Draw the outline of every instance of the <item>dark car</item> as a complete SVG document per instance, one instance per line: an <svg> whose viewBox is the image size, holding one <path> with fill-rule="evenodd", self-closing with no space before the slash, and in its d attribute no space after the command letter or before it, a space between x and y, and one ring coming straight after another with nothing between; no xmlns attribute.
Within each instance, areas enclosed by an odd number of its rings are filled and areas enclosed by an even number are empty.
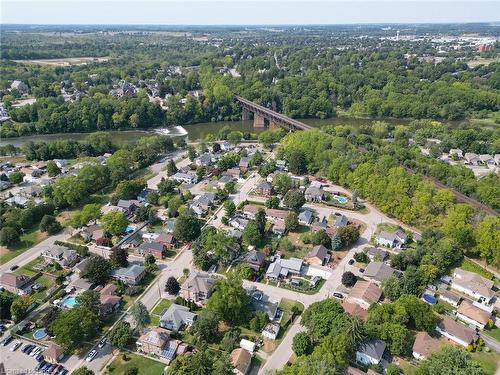
<svg viewBox="0 0 500 375"><path fill-rule="evenodd" d="M335 297L341 299L345 298L344 297L341 293L334 292L333 295Z"/></svg>
<svg viewBox="0 0 500 375"><path fill-rule="evenodd" d="M43 361L39 363L35 366L35 371L39 371L48 363L44 361Z"/></svg>
<svg viewBox="0 0 500 375"><path fill-rule="evenodd" d="M348 262L349 266L350 265L354 264L355 260L354 259L350 259Z"/></svg>
<svg viewBox="0 0 500 375"><path fill-rule="evenodd" d="M365 269L364 268L360 268L359 271L360 273L364 273L365 271Z"/></svg>
<svg viewBox="0 0 500 375"><path fill-rule="evenodd" d="M14 271L20 266L17 265L15 265L9 268L10 271Z"/></svg>
<svg viewBox="0 0 500 375"><path fill-rule="evenodd" d="M2 342L1 341L2 346L6 346L13 340L13 336L12 335L8 335L8 336L4 338Z"/></svg>

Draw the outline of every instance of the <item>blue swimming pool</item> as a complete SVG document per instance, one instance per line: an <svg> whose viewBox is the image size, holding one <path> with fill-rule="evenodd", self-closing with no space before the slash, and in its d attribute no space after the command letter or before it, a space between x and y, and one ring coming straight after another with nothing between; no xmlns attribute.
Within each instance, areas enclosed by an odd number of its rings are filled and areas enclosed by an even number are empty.
<svg viewBox="0 0 500 375"><path fill-rule="evenodd" d="M125 230L127 234L130 234L134 232L135 231L135 227L129 226L127 226L126 230Z"/></svg>
<svg viewBox="0 0 500 375"><path fill-rule="evenodd" d="M33 338L36 340L40 340L46 337L47 335L45 328L40 328L42 329L37 329L33 334Z"/></svg>
<svg viewBox="0 0 500 375"><path fill-rule="evenodd" d="M77 304L76 297L71 295L63 298L61 302L64 307L71 308L73 307Z"/></svg>
<svg viewBox="0 0 500 375"><path fill-rule="evenodd" d="M337 195L333 195L332 198L338 202L340 204L346 204L348 202L348 198L347 198L343 196Z"/></svg>

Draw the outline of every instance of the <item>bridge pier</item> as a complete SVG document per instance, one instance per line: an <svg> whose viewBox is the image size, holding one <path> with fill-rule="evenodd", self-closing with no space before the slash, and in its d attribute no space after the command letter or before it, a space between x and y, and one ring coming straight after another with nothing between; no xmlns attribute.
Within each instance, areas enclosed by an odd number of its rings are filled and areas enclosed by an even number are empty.
<svg viewBox="0 0 500 375"><path fill-rule="evenodd" d="M261 128L265 127L265 121L264 116L260 115L261 114L254 113L254 119L253 126L256 128Z"/></svg>
<svg viewBox="0 0 500 375"><path fill-rule="evenodd" d="M243 121L250 120L251 118L251 111L247 110L249 109L243 108L242 111L242 119Z"/></svg>
<svg viewBox="0 0 500 375"><path fill-rule="evenodd" d="M269 123L269 127L275 129L273 128L277 128L280 126L274 121L270 120Z"/></svg>

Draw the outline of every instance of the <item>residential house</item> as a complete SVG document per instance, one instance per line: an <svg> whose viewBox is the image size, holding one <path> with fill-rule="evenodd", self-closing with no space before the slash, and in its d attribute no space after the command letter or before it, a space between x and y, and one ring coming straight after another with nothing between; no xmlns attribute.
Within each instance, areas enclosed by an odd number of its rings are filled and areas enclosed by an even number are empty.
<svg viewBox="0 0 500 375"><path fill-rule="evenodd" d="M121 281L129 285L135 285L139 284L144 277L146 273L145 267L137 264L132 264L127 267L115 269L111 274L113 278Z"/></svg>
<svg viewBox="0 0 500 375"><path fill-rule="evenodd" d="M200 217L205 215L208 211L214 204L216 200L216 194L207 192L196 196L190 206L191 209Z"/></svg>
<svg viewBox="0 0 500 375"><path fill-rule="evenodd" d="M397 231L393 233L385 231L382 231L377 235L376 240L377 244L391 248L396 248L400 249L407 241L407 236L401 231Z"/></svg>
<svg viewBox="0 0 500 375"><path fill-rule="evenodd" d="M494 157L488 154L482 154L478 156L478 157L481 164L494 167L495 166L495 162Z"/></svg>
<svg viewBox="0 0 500 375"><path fill-rule="evenodd" d="M391 267L385 263L381 262L371 262L365 269L363 276L369 279L379 285L386 279L394 275L396 270Z"/></svg>
<svg viewBox="0 0 500 375"><path fill-rule="evenodd" d="M175 331L180 331L186 327L189 327L193 324L197 317L197 314L190 312L188 307L179 305L174 303L170 305L168 309L161 315L159 323L160 327Z"/></svg>
<svg viewBox="0 0 500 375"><path fill-rule="evenodd" d="M109 240L110 240L107 233L103 230L101 229L98 229L94 230L91 237L95 244L99 246L106 246L109 244Z"/></svg>
<svg viewBox="0 0 500 375"><path fill-rule="evenodd" d="M348 224L348 220L346 216L342 214L338 213L335 213L335 222L333 226L336 228L338 228L346 226Z"/></svg>
<svg viewBox="0 0 500 375"><path fill-rule="evenodd" d="M254 271L258 272L264 262L265 258L265 254L262 252L252 249L253 250L249 250L245 255L244 253L243 262L244 262L250 266Z"/></svg>
<svg viewBox="0 0 500 375"><path fill-rule="evenodd" d="M378 248L374 247L370 247L367 252L368 258L372 261L376 261L383 262L388 258L388 254L385 250Z"/></svg>
<svg viewBox="0 0 500 375"><path fill-rule="evenodd" d="M107 204L101 208L101 212L103 216L104 215L108 213L113 211L117 211L121 212L125 214L126 212L126 210L120 207L114 206L116 205Z"/></svg>
<svg viewBox="0 0 500 375"><path fill-rule="evenodd" d="M270 183L266 181L262 181L258 183L255 189L255 193L261 196L268 197L272 196L273 190L271 183Z"/></svg>
<svg viewBox="0 0 500 375"><path fill-rule="evenodd" d="M156 241L162 244L167 249L172 249L176 247L177 243L176 239L175 238L172 233L164 232L162 231L157 238Z"/></svg>
<svg viewBox="0 0 500 375"><path fill-rule="evenodd" d="M170 333L165 329L159 327L155 327L148 330L140 336L136 343L139 350L140 351L147 354L161 356L164 349L170 339Z"/></svg>
<svg viewBox="0 0 500 375"><path fill-rule="evenodd" d="M75 273L79 275L86 271L85 270L89 261L90 257L87 257L82 260L72 268Z"/></svg>
<svg viewBox="0 0 500 375"><path fill-rule="evenodd" d="M226 142L221 143L221 150L224 151L229 151L233 150L235 146L230 143L226 141Z"/></svg>
<svg viewBox="0 0 500 375"><path fill-rule="evenodd" d="M303 263L303 260L298 258L288 258L290 259L276 258L269 266L266 272L266 277L272 279L286 278L290 275L300 275Z"/></svg>
<svg viewBox="0 0 500 375"><path fill-rule="evenodd" d="M382 290L374 283L367 281L362 280L358 280L351 290L346 301L351 303L355 303L366 309L367 309L373 304L378 302L382 294Z"/></svg>
<svg viewBox="0 0 500 375"><path fill-rule="evenodd" d="M239 162L239 168L242 173L244 173L248 171L249 167L249 158L247 157L242 157Z"/></svg>
<svg viewBox="0 0 500 375"><path fill-rule="evenodd" d="M436 327L436 331L451 340L465 347L477 341L478 337L479 337L476 331L462 324L455 321L451 318L447 316L443 316L442 320L439 321Z"/></svg>
<svg viewBox="0 0 500 375"><path fill-rule="evenodd" d="M237 375L246 375L250 369L252 357L252 354L248 351L242 348L235 348L231 353L230 357L231 363L234 368L233 373Z"/></svg>
<svg viewBox="0 0 500 375"><path fill-rule="evenodd" d="M51 343L42 353L44 360L50 363L55 364L59 363L63 358L64 356L64 352L63 348L58 345Z"/></svg>
<svg viewBox="0 0 500 375"><path fill-rule="evenodd" d="M63 168L67 166L68 164L68 160L64 159L53 159L53 160L55 163L59 168Z"/></svg>
<svg viewBox="0 0 500 375"><path fill-rule="evenodd" d="M314 246L312 250L306 255L305 259L305 263L310 264L319 265L323 265L328 261L330 257L328 251L328 250L325 246L321 245L316 245L318 246Z"/></svg>
<svg viewBox="0 0 500 375"><path fill-rule="evenodd" d="M307 210L302 210L298 216L298 218L299 224L304 225L309 225L313 222L314 216L314 215L313 211L309 210L305 209Z"/></svg>
<svg viewBox="0 0 500 375"><path fill-rule="evenodd" d="M191 184L196 182L197 181L197 177L196 173L189 171L187 172L178 172L174 174L171 178L176 181Z"/></svg>
<svg viewBox="0 0 500 375"><path fill-rule="evenodd" d="M8 291L12 292L12 293L21 295L26 293L25 290L31 280L28 276L22 275L17 275L14 273L8 272L4 272L0 277L0 285Z"/></svg>
<svg viewBox="0 0 500 375"><path fill-rule="evenodd" d="M414 342L412 351L413 357L419 360L423 360L427 358L431 354L439 349L441 345L438 339L433 338L426 332L418 332L415 337L415 341Z"/></svg>
<svg viewBox="0 0 500 375"><path fill-rule="evenodd" d="M456 316L461 320L469 325L473 325L480 329L482 329L487 325L489 320L491 317L491 313L479 308L464 300L460 305L457 311Z"/></svg>
<svg viewBox="0 0 500 375"><path fill-rule="evenodd" d="M290 211L278 209L272 209L270 208L265 210L266 216L269 220L276 221L284 221L290 212Z"/></svg>
<svg viewBox="0 0 500 375"><path fill-rule="evenodd" d="M269 322L264 328L262 332L261 331L262 336L271 340L275 340L278 336L280 329L280 324L277 322Z"/></svg>
<svg viewBox="0 0 500 375"><path fill-rule="evenodd" d="M100 300L99 313L102 315L106 315L111 313L119 308L121 301L121 297L116 294L117 290L117 286L113 284L109 283L103 288L99 292L100 296Z"/></svg>
<svg viewBox="0 0 500 375"><path fill-rule="evenodd" d="M241 339L239 344L239 348L240 347L250 352L250 353L254 353L256 346L255 342L247 340L248 339Z"/></svg>
<svg viewBox="0 0 500 375"><path fill-rule="evenodd" d="M457 267L454 271L451 284L451 288L459 291L472 297L477 300L482 300L488 304L494 296L493 288L494 282L483 277L473 272L467 271Z"/></svg>
<svg viewBox="0 0 500 375"><path fill-rule="evenodd" d="M146 202L148 196L153 190L148 188L144 188L137 196L137 201L143 203L141 202Z"/></svg>
<svg viewBox="0 0 500 375"><path fill-rule="evenodd" d="M26 84L19 80L14 80L11 84L11 90L16 90L23 95L29 93L29 88Z"/></svg>
<svg viewBox="0 0 500 375"><path fill-rule="evenodd" d="M26 198L19 195L14 195L4 200L4 202L11 206L14 206L27 207L27 206L30 201L30 200Z"/></svg>
<svg viewBox="0 0 500 375"><path fill-rule="evenodd" d="M173 218L168 220L165 222L165 228L168 234L169 233L173 233L175 225L176 220L177 219Z"/></svg>
<svg viewBox="0 0 500 375"><path fill-rule="evenodd" d="M44 249L41 254L44 259L48 262L55 262L59 264L63 267L69 266L73 264L77 261L78 257L78 253L74 250L72 250L64 246L56 245L54 244Z"/></svg>
<svg viewBox="0 0 500 375"><path fill-rule="evenodd" d="M233 177L232 177L228 175L222 175L217 182L217 184L218 188L223 189L224 189L227 183L234 181Z"/></svg>
<svg viewBox="0 0 500 375"><path fill-rule="evenodd" d="M286 228L284 220L275 220L271 229L272 233L277 235L280 236L284 235L286 231Z"/></svg>
<svg viewBox="0 0 500 375"><path fill-rule="evenodd" d="M352 316L356 316L366 322L368 319L368 311L356 303L351 303L346 301L341 304L343 308L346 313Z"/></svg>
<svg viewBox="0 0 500 375"><path fill-rule="evenodd" d="M284 160L276 160L276 168L280 171L288 171L287 162Z"/></svg>
<svg viewBox="0 0 500 375"><path fill-rule="evenodd" d="M224 172L224 176L225 175L232 177L234 179L239 179L241 176L241 170L238 168L229 168Z"/></svg>
<svg viewBox="0 0 500 375"><path fill-rule="evenodd" d="M438 290L439 295L438 298L454 306L455 307L457 307L461 300L460 296L442 287L441 286Z"/></svg>
<svg viewBox="0 0 500 375"><path fill-rule="evenodd" d="M6 181L0 180L0 191L3 191L11 187L13 185L9 182L11 181Z"/></svg>
<svg viewBox="0 0 500 375"><path fill-rule="evenodd" d="M455 154L458 159L462 159L463 157L463 151L460 149L450 149L449 152L449 157L453 157Z"/></svg>
<svg viewBox="0 0 500 375"><path fill-rule="evenodd" d="M260 208L261 209L263 210L265 209L264 207L251 204L248 204L243 207L243 214L250 219L254 219L256 214Z"/></svg>
<svg viewBox="0 0 500 375"><path fill-rule="evenodd" d="M215 279L211 277L207 274L201 273L191 273L191 274L181 287L180 292L180 296L187 300L195 302L198 305L204 305L210 296L215 283Z"/></svg>
<svg viewBox="0 0 500 375"><path fill-rule="evenodd" d="M357 368L350 366L346 369L345 374L346 375L380 375L379 373L371 369L368 369L367 372L365 372Z"/></svg>
<svg viewBox="0 0 500 375"><path fill-rule="evenodd" d="M386 347L386 343L381 340L375 339L367 341L360 345L356 352L356 361L365 365L376 365L380 363L384 354Z"/></svg>
<svg viewBox="0 0 500 375"><path fill-rule="evenodd" d="M162 259L164 254L165 248L164 244L160 242L144 242L139 246L137 250L139 254L145 257L146 255L150 254L154 256L154 257L158 259Z"/></svg>
<svg viewBox="0 0 500 375"><path fill-rule="evenodd" d="M117 204L117 208L118 207L124 210L127 216L132 215L136 209L140 206L140 202L136 200L124 200L120 199Z"/></svg>
<svg viewBox="0 0 500 375"><path fill-rule="evenodd" d="M195 164L198 166L206 166L204 167L210 166L213 162L213 157L211 154L207 153L202 153L197 159L196 157Z"/></svg>
<svg viewBox="0 0 500 375"><path fill-rule="evenodd" d="M243 236L243 232L241 230L235 229L230 229L228 233L229 235L230 236L238 240L241 240Z"/></svg>
<svg viewBox="0 0 500 375"><path fill-rule="evenodd" d="M234 228L242 231L244 230L246 226L249 222L249 220L239 217L234 217L229 221L229 225Z"/></svg>
<svg viewBox="0 0 500 375"><path fill-rule="evenodd" d="M478 155L474 153L465 153L464 158L465 164L474 166L478 165L481 161Z"/></svg>
<svg viewBox="0 0 500 375"><path fill-rule="evenodd" d="M325 198L325 193L322 188L314 186L309 186L305 191L305 192L304 196L306 201L311 202L320 202L324 200Z"/></svg>

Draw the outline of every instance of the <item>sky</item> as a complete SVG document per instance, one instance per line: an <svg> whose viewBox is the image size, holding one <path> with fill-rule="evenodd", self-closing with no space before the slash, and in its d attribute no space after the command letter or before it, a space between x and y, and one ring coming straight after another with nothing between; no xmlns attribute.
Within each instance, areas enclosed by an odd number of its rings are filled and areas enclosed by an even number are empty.
<svg viewBox="0 0 500 375"><path fill-rule="evenodd" d="M187 0L55 0L0 0L0 23L5 24L104 24L207 25L280 25L303 24L346 24L369 23L415 23L492 22L500 21L500 0L492 1L474 0L470 1L395 0L389 1L367 0L329 0L323 1L285 0L227 0L221 1L199 0L195 1Z"/></svg>

